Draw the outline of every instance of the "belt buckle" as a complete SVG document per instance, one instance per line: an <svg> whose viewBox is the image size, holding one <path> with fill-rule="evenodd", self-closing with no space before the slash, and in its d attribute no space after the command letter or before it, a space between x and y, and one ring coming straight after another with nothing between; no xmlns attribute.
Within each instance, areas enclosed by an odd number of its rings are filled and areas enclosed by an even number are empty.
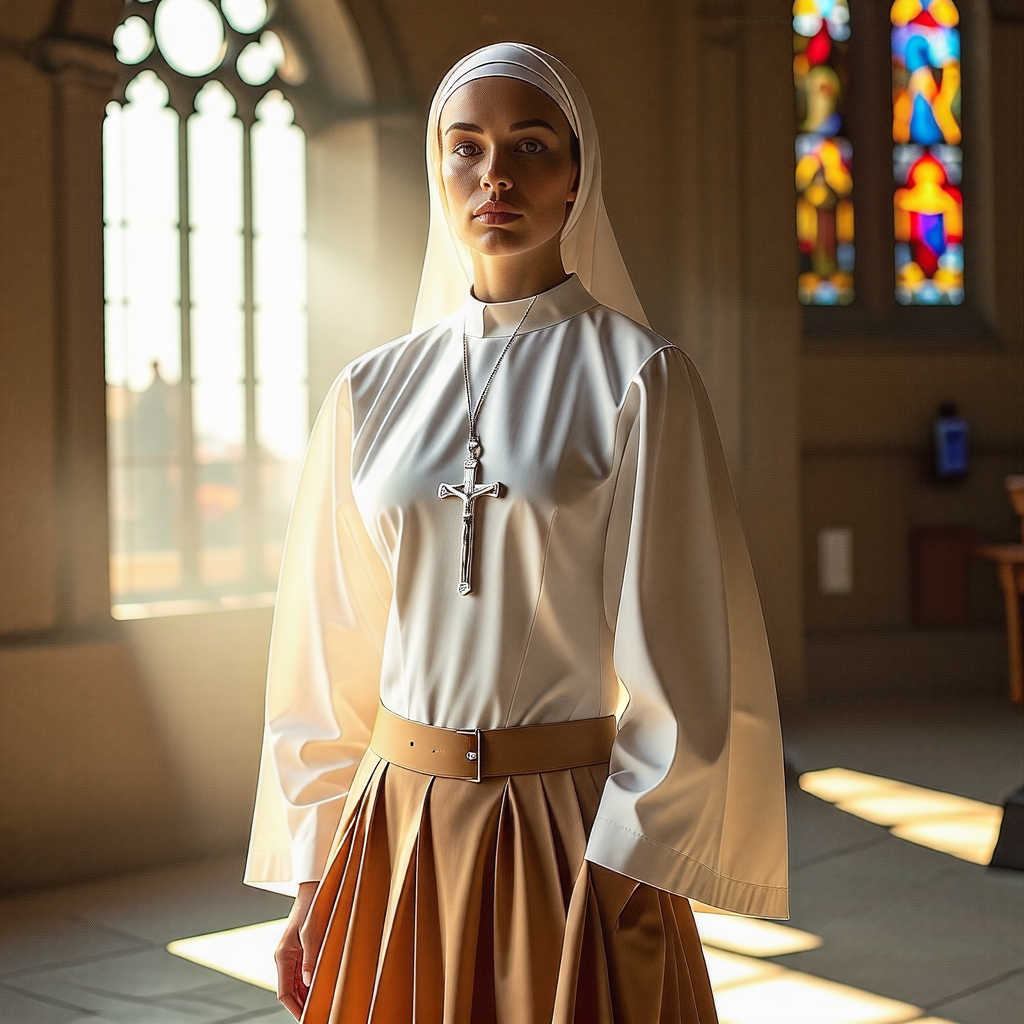
<svg viewBox="0 0 1024 1024"><path fill-rule="evenodd" d="M466 759L471 762L475 763L476 774L474 779L472 776L468 781L479 783L482 781L482 742L481 731L478 727L477 729L469 729L457 730L458 734L475 737L475 750L466 751Z"/></svg>

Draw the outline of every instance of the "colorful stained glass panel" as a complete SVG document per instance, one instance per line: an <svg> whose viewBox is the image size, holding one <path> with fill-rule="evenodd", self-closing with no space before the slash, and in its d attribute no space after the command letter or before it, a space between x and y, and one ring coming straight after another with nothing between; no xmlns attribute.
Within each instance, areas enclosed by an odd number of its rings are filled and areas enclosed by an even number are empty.
<svg viewBox="0 0 1024 1024"><path fill-rule="evenodd" d="M798 298L805 305L846 305L854 300L854 238L852 146L844 134L844 106L849 84L848 42L850 37L848 0L795 0L793 5L794 59L793 63L797 121L795 182L797 193L797 234L799 258Z"/></svg>
<svg viewBox="0 0 1024 1024"><path fill-rule="evenodd" d="M960 187L962 167L959 15L954 0L895 0L890 10L893 94L894 239L897 301L905 305L960 304L964 298L963 271L963 205Z"/></svg>

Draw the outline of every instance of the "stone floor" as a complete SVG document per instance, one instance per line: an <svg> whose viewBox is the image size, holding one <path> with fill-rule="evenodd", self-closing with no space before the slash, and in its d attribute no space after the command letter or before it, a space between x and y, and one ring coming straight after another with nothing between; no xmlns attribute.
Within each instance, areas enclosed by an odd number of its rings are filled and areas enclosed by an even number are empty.
<svg viewBox="0 0 1024 1024"><path fill-rule="evenodd" d="M960 1024L1022 1024L1024 1014L1024 873L982 867L896 839L882 828L846 814L790 786L789 799L791 851L792 924L822 936L821 948L779 959L790 967L905 1001ZM1024 782L1024 735L1020 710L996 697L968 701L946 697L930 703L923 697L911 704L876 699L869 705L813 706L786 718L785 735L788 759L798 771L835 766L851 768L997 804Z"/></svg>
<svg viewBox="0 0 1024 1024"><path fill-rule="evenodd" d="M1024 874L980 867L896 839L884 829L848 815L792 787L790 792L793 916L790 924L823 937L821 948L776 958L781 965L910 1003L956 1024L1020 1024L1024 1002ZM129 1024L208 1024L291 1019L269 993L166 953L168 941L284 916L289 901L240 885L241 858L233 857L16 897L0 901L0 1021L12 1024L64 1024L111 1021ZM797 771L836 766L854 768L995 803L1023 781L1021 712L996 697L920 699L910 703L884 702L813 705L786 716L785 733L789 759Z"/></svg>

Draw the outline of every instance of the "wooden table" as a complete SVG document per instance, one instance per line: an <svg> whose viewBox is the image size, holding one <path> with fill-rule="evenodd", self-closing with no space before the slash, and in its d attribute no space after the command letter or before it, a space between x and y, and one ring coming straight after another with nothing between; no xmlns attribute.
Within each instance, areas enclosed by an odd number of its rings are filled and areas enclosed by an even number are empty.
<svg viewBox="0 0 1024 1024"><path fill-rule="evenodd" d="M976 556L990 560L996 563L1000 583L1003 592L1006 617L1011 693L1011 699L1018 704L1024 702L1024 653L1022 649L1022 613L1021 602L1024 595L1024 544L984 544L975 546L971 552Z"/></svg>

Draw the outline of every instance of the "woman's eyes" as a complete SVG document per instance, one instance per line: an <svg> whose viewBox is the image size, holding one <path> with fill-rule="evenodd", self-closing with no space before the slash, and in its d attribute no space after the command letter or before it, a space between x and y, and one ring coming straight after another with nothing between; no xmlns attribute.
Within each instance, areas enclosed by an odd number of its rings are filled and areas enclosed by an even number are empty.
<svg viewBox="0 0 1024 1024"><path fill-rule="evenodd" d="M483 150L477 143L468 140L455 143L452 149L453 154L464 158L474 157L482 154ZM514 151L531 155L536 155L545 151L548 147L537 139L523 139L515 146Z"/></svg>

